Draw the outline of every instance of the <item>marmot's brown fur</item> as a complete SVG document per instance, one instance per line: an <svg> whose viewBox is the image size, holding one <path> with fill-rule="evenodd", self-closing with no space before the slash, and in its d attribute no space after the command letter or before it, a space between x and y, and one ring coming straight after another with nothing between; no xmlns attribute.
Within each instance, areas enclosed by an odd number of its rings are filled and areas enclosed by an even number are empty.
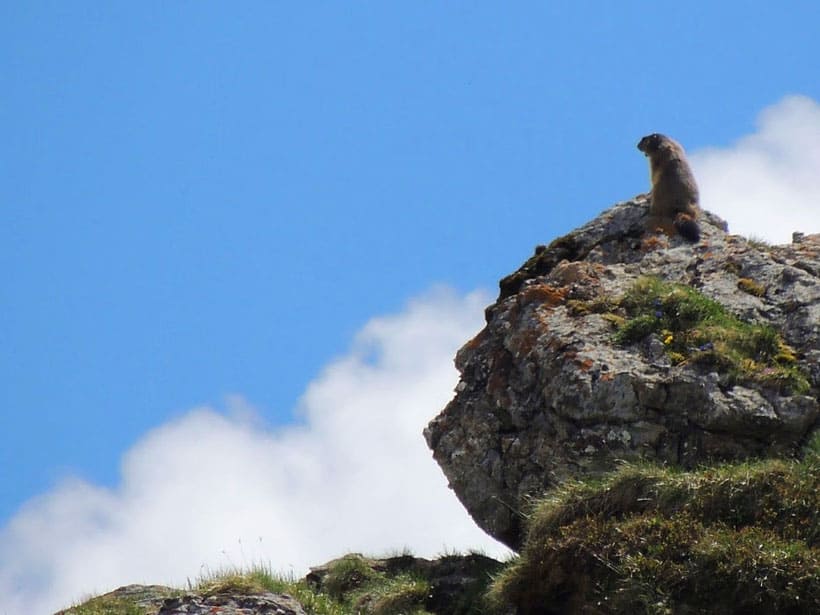
<svg viewBox="0 0 820 615"><path fill-rule="evenodd" d="M655 133L642 138L637 146L649 159L652 185L650 201L648 228L652 229L660 227L664 232L671 233L676 231L686 240L694 243L700 240L700 229L696 221L699 211L699 191L681 145L674 140L664 135Z"/></svg>

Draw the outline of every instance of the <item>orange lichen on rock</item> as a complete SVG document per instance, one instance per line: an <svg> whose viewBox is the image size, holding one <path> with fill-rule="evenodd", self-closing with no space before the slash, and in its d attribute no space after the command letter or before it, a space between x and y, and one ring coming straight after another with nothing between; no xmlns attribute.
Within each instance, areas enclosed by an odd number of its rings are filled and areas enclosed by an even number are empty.
<svg viewBox="0 0 820 615"><path fill-rule="evenodd" d="M564 303L567 293L567 289L563 288L559 288L546 284L535 284L527 286L519 292L518 297L519 305L524 306L535 302L551 306L556 306Z"/></svg>
<svg viewBox="0 0 820 615"><path fill-rule="evenodd" d="M641 248L642 252L650 252L662 249L667 249L669 246L668 236L665 234L656 234L644 238L641 243Z"/></svg>
<svg viewBox="0 0 820 615"><path fill-rule="evenodd" d="M588 281L597 277L598 272L604 268L601 265L583 261L569 261L565 259L560 262L549 274L549 280L561 286L568 286Z"/></svg>
<svg viewBox="0 0 820 615"><path fill-rule="evenodd" d="M581 370L585 372L590 370L594 364L593 360L589 358L581 360L576 360L576 364Z"/></svg>

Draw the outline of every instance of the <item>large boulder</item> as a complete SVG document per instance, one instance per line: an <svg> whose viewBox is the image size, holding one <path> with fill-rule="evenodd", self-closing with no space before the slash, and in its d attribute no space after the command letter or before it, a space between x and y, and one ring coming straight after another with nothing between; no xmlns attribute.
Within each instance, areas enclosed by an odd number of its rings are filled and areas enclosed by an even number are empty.
<svg viewBox="0 0 820 615"><path fill-rule="evenodd" d="M695 245L646 230L647 199L641 198L616 205L587 224L537 251L519 270L502 280L500 298L486 310L486 327L457 353L456 365L461 374L455 397L424 431L427 441L455 492L480 527L515 550L522 544L522 522L532 499L565 480L608 472L622 460L646 459L686 467L717 460L794 454L818 423L820 378L820 236L795 235L792 245L775 247L726 233L726 223L706 212L701 218L702 240ZM731 375L712 349L703 348L676 354L668 352L673 335L653 333L629 343L616 339L617 327L628 320L624 299L642 280L654 279L693 288L745 323L764 323L776 331L789 362L788 374L799 379L803 386L788 386L777 371L770 380ZM743 360L756 370L754 357Z"/></svg>

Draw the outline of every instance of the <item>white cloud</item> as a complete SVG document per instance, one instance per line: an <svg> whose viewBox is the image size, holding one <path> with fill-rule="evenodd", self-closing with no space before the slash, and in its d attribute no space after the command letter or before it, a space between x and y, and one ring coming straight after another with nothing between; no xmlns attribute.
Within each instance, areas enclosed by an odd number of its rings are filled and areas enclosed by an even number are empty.
<svg viewBox="0 0 820 615"><path fill-rule="evenodd" d="M421 429L450 399L457 375L451 361L457 348L478 329L486 296L476 293L463 297L441 289L412 303L399 315L372 319L357 336L349 354L334 362L310 385L299 405L300 424L273 431L260 426L241 399L230 400L228 416L207 408L198 409L145 435L124 457L119 488L110 491L73 478L26 504L0 533L0 613L48 613L92 593L131 583L181 583L207 569L264 562L276 569L301 574L305 569L351 550L378 553L407 546L420 555L432 556L448 548L482 548L499 556L505 551L476 528L451 491L422 439Z"/></svg>
<svg viewBox="0 0 820 615"><path fill-rule="evenodd" d="M758 117L756 132L739 140L730 147L705 149L692 153L691 160L701 191L701 205L727 220L731 232L760 238L776 243L790 243L793 231L820 233L820 104L805 96L789 96L774 105L763 110Z"/></svg>

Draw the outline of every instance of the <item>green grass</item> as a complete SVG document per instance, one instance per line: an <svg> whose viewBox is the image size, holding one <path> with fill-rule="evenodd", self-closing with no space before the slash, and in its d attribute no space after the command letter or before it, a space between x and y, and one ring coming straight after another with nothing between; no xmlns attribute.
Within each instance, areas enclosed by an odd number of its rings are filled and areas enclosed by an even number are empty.
<svg viewBox="0 0 820 615"><path fill-rule="evenodd" d="M629 465L602 479L566 483L540 501L528 521L528 533L522 552L494 581L490 594L497 608L511 608L522 615L588 611L598 613L685 613L706 612L735 613L820 613L820 434L807 445L803 461L766 460L722 465L689 472L649 465Z"/></svg>
<svg viewBox="0 0 820 615"><path fill-rule="evenodd" d="M641 342L651 335L658 335L671 361L676 364L687 364L716 371L724 376L724 384L753 383L763 387L778 389L782 394L804 394L810 391L810 384L798 366L794 351L786 344L779 333L770 326L744 322L728 312L722 305L686 285L667 283L653 277L645 277L638 280L618 303L627 315L617 326L615 341L622 346Z"/></svg>
<svg viewBox="0 0 820 615"><path fill-rule="evenodd" d="M423 605L430 591L429 583L418 575L406 572L391 574L376 569L373 560L359 555L349 555L335 561L323 579L322 588L348 613L357 613L377 615L426 615Z"/></svg>
<svg viewBox="0 0 820 615"><path fill-rule="evenodd" d="M327 594L318 593L311 589L304 580L273 573L269 567L262 565L255 565L245 570L239 569L225 570L205 575L192 585L191 590L207 596L220 593L249 594L261 593L267 591L278 594L287 594L297 600L310 615L350 615L351 611L336 599Z"/></svg>
<svg viewBox="0 0 820 615"><path fill-rule="evenodd" d="M289 594L301 603L311 615L348 615L352 614L393 615L427 615L422 606L429 592L429 584L422 578L406 573L391 575L375 570L370 559L356 555L348 555L336 561L324 578L321 591L309 586L304 580L289 579L274 575L263 567L243 572L221 573L210 579L202 580L195 589L204 593L256 593L267 590L272 592Z"/></svg>
<svg viewBox="0 0 820 615"><path fill-rule="evenodd" d="M126 600L109 598L101 596L96 598L91 599L86 602L63 611L64 615L145 615L148 611L130 601Z"/></svg>
<svg viewBox="0 0 820 615"><path fill-rule="evenodd" d="M375 578L361 588L351 593L349 600L353 612L369 613L373 615L428 615L423 606L426 598L430 591L429 583L422 578L408 574L402 574L392 578Z"/></svg>

